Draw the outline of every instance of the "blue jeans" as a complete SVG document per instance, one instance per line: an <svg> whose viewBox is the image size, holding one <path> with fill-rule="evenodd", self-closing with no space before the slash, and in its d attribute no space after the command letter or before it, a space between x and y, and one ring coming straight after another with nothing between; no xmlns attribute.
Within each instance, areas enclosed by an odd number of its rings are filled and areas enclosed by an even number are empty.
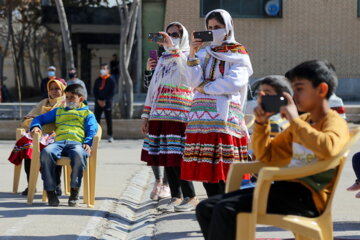
<svg viewBox="0 0 360 240"><path fill-rule="evenodd" d="M57 141L49 145L42 150L40 154L40 160L42 177L44 184L44 189L47 191L55 191L57 183L56 178L56 161L62 157L69 157L71 161L71 166L72 170L71 175L71 188L78 188L81 186L81 182L83 175L84 170L86 166L88 155L82 146L82 143L74 141L62 140L64 141Z"/></svg>

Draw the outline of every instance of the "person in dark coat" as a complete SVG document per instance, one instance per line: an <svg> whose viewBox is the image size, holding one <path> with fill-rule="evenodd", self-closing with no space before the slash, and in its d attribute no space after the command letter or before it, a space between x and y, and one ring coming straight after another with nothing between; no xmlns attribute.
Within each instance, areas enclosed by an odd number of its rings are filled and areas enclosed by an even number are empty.
<svg viewBox="0 0 360 240"><path fill-rule="evenodd" d="M115 88L115 80L111 76L109 72L109 66L106 64L102 64L100 67L100 75L95 81L94 85L93 92L95 99L95 109L94 113L97 121L100 125L102 113L104 112L107 126L107 133L109 142L113 142L112 131L112 104Z"/></svg>

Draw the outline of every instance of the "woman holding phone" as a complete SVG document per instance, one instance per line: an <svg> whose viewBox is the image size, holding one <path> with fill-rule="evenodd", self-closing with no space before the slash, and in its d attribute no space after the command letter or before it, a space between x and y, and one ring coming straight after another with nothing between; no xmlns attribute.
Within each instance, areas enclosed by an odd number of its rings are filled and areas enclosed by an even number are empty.
<svg viewBox="0 0 360 240"><path fill-rule="evenodd" d="M185 141L185 131L193 95L189 80L186 76L186 71L185 71L189 49L188 33L184 26L178 22L173 22L166 27L165 32L159 32L163 36L161 41L156 42L165 48L165 51L159 59L155 68L149 87L142 116L143 122L142 127L142 131L145 135L144 143L141 155L141 160L146 162L151 166L165 166L165 171L167 176L172 198L166 206L160 210L167 211L185 211L194 210L198 200L197 200L192 182L180 180L180 169Z"/></svg>
<svg viewBox="0 0 360 240"><path fill-rule="evenodd" d="M203 46L203 41L192 36L187 71L195 88L193 102L186 131L186 141L183 160L181 168L181 179L192 181L202 181L208 196L225 193L225 183L229 167L232 162L246 161L248 157L247 149L248 139L248 132L245 124L243 111L246 100L248 80L253 72L249 56L244 46L235 41L234 28L232 19L228 11L217 9L208 13L205 18L206 29L212 31L213 39L210 45L198 51Z"/></svg>

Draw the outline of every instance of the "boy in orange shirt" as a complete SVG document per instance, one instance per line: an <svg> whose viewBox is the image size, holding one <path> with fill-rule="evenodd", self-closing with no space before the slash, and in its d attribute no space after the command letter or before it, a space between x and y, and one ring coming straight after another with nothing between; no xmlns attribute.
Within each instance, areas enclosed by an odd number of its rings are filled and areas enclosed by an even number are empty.
<svg viewBox="0 0 360 240"><path fill-rule="evenodd" d="M326 61L313 60L302 63L286 73L286 77L290 80L294 93L293 99L287 92L283 93L289 103L281 108L279 113L291 123L289 127L273 139L269 136L271 131L269 121L270 116L274 114L265 112L261 106L261 97L258 98L259 103L255 110L255 123L252 138L254 152L259 160L270 165L294 167L308 164L314 161L320 161L332 158L342 150L349 138L349 132L346 121L337 113L329 108L328 99L335 90L337 83L337 79L334 67ZM326 199L326 192L331 191L332 181L336 170L332 169L322 173L291 181L278 181L273 183L270 188L267 211L270 213L287 214L311 217L317 217L323 210ZM236 215L240 212L250 212L252 206L253 188L235 191L224 195L218 195L203 201L197 206L196 215L205 239L235 239L236 229ZM307 113L299 116L298 111ZM263 96L264 92L259 94Z"/></svg>

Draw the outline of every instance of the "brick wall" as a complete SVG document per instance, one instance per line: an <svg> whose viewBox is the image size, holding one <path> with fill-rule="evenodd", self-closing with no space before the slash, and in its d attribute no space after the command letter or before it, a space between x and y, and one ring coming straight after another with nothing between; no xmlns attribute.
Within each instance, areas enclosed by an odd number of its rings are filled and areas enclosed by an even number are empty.
<svg viewBox="0 0 360 240"><path fill-rule="evenodd" d="M283 18L272 19L266 18L238 18L234 19L236 39L248 48L254 69L253 79L259 77L270 74L283 74L290 68L303 61L311 59L327 59L335 65L339 78L343 79L340 88L349 92L345 85L350 81L360 82L360 46L359 42L360 36L360 20L357 16L357 0L283 0ZM165 22L179 21L185 25L189 31L204 29L204 19L200 17L200 0L167 0Z"/></svg>

